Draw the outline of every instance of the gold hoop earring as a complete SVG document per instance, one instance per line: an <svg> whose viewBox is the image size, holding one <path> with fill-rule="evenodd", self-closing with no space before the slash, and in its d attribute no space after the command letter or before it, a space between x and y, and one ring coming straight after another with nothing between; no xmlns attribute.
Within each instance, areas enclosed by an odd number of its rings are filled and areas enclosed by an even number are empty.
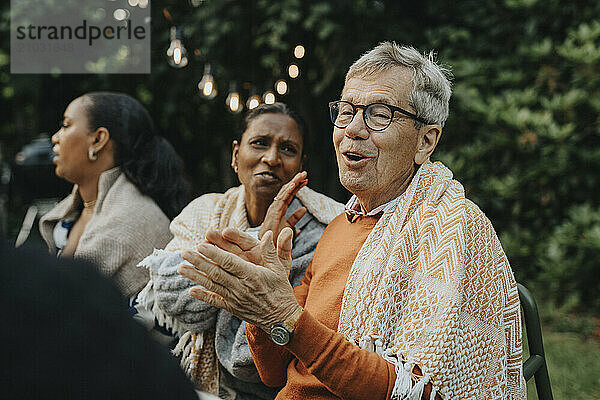
<svg viewBox="0 0 600 400"><path fill-rule="evenodd" d="M97 154L94 153L94 149L93 146L90 146L88 150L88 157L90 161L94 161L97 160Z"/></svg>

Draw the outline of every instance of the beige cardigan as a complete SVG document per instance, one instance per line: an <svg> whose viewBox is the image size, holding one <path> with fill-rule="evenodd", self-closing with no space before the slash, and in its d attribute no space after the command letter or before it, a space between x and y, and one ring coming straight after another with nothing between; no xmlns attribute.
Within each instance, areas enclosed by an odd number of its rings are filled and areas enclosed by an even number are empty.
<svg viewBox="0 0 600 400"><path fill-rule="evenodd" d="M169 228L169 219L151 198L141 193L131 181L116 167L101 174L98 185L98 194L93 216L86 226L74 254L74 258L87 260L96 264L100 272L113 278L125 296L129 297L139 292L145 285L149 278L148 271L135 266L155 248L163 248L172 238ZM41 218L39 226L41 235L47 244L51 253L56 254L56 247L53 236L54 226L62 219L76 219L80 213L82 201L76 184L71 194L61 201L48 213Z"/></svg>

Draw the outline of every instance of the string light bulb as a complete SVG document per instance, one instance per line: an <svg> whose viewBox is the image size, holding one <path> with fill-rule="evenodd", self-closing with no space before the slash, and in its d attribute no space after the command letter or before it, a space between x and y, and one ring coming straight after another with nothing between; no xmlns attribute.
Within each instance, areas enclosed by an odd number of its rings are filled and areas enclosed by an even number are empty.
<svg viewBox="0 0 600 400"><path fill-rule="evenodd" d="M299 75L299 67L295 64L290 64L288 68L288 75L293 79L297 78Z"/></svg>
<svg viewBox="0 0 600 400"><path fill-rule="evenodd" d="M279 80L275 82L275 88L278 94L280 95L284 95L286 94L288 90L288 86L286 81L282 79Z"/></svg>
<svg viewBox="0 0 600 400"><path fill-rule="evenodd" d="M267 90L263 95L262 99L265 104L274 104L276 100L276 97L272 90Z"/></svg>
<svg viewBox="0 0 600 400"><path fill-rule="evenodd" d="M169 47L167 50L167 55L169 63L172 67L177 68L181 68L185 67L188 63L187 55L187 51L183 45L182 40L182 28L175 26L171 26L171 42Z"/></svg>
<svg viewBox="0 0 600 400"><path fill-rule="evenodd" d="M294 49L294 56L298 59L299 59L303 58L305 54L305 47L299 44Z"/></svg>
<svg viewBox="0 0 600 400"><path fill-rule="evenodd" d="M230 88L229 93L226 100L226 104L228 107L229 111L235 114L240 113L243 109L243 104L241 101L240 95L238 91L237 84L234 82L230 82Z"/></svg>
<svg viewBox="0 0 600 400"><path fill-rule="evenodd" d="M198 84L198 88L201 95L209 100L215 98L217 94L217 90L214 78L211 72L211 64L207 63L204 68L204 73L201 80Z"/></svg>
<svg viewBox="0 0 600 400"><path fill-rule="evenodd" d="M256 93L256 89L252 88L250 92L250 96L247 101L246 105L249 110L251 110L259 106L261 102L261 100L260 96Z"/></svg>

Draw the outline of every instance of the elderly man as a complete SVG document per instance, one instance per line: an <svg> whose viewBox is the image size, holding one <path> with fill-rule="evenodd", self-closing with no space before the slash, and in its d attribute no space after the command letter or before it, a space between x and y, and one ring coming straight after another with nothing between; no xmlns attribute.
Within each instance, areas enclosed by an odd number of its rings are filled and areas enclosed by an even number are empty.
<svg viewBox="0 0 600 400"><path fill-rule="evenodd" d="M447 115L451 86L444 69L412 48L384 42L362 56L349 68L340 100L329 104L340 182L354 195L347 204L347 212L335 218L325 230L301 285L293 290L288 281L292 233L291 229L265 234L260 242L240 232L229 229L222 232L210 231L196 252L186 252L183 257L197 268L181 265L179 272L202 286L190 289L191 296L230 311L249 323L245 332L262 381L270 386L284 386L277 398L310 399L354 398L359 399L525 399L525 388L521 370L521 336L519 300L512 272L490 221L464 194L464 189L443 164L428 161L440 138Z"/></svg>

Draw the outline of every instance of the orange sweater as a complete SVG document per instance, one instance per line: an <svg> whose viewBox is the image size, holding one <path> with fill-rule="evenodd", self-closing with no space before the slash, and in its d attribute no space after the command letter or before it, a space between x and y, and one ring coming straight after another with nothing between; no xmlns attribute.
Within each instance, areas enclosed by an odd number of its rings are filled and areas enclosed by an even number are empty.
<svg viewBox="0 0 600 400"><path fill-rule="evenodd" d="M298 321L292 341L285 347L276 346L265 332L247 323L246 332L251 352L261 378L266 385L274 387L284 386L276 399L333 399L337 398L368 399L389 399L396 379L395 366L389 363L375 353L371 353L347 341L337 330L342 300L347 279L355 257L377 221L378 217L362 217L351 224L344 213L332 220L324 232L316 248L313 260L301 284L294 290L298 301L305 309Z"/></svg>

